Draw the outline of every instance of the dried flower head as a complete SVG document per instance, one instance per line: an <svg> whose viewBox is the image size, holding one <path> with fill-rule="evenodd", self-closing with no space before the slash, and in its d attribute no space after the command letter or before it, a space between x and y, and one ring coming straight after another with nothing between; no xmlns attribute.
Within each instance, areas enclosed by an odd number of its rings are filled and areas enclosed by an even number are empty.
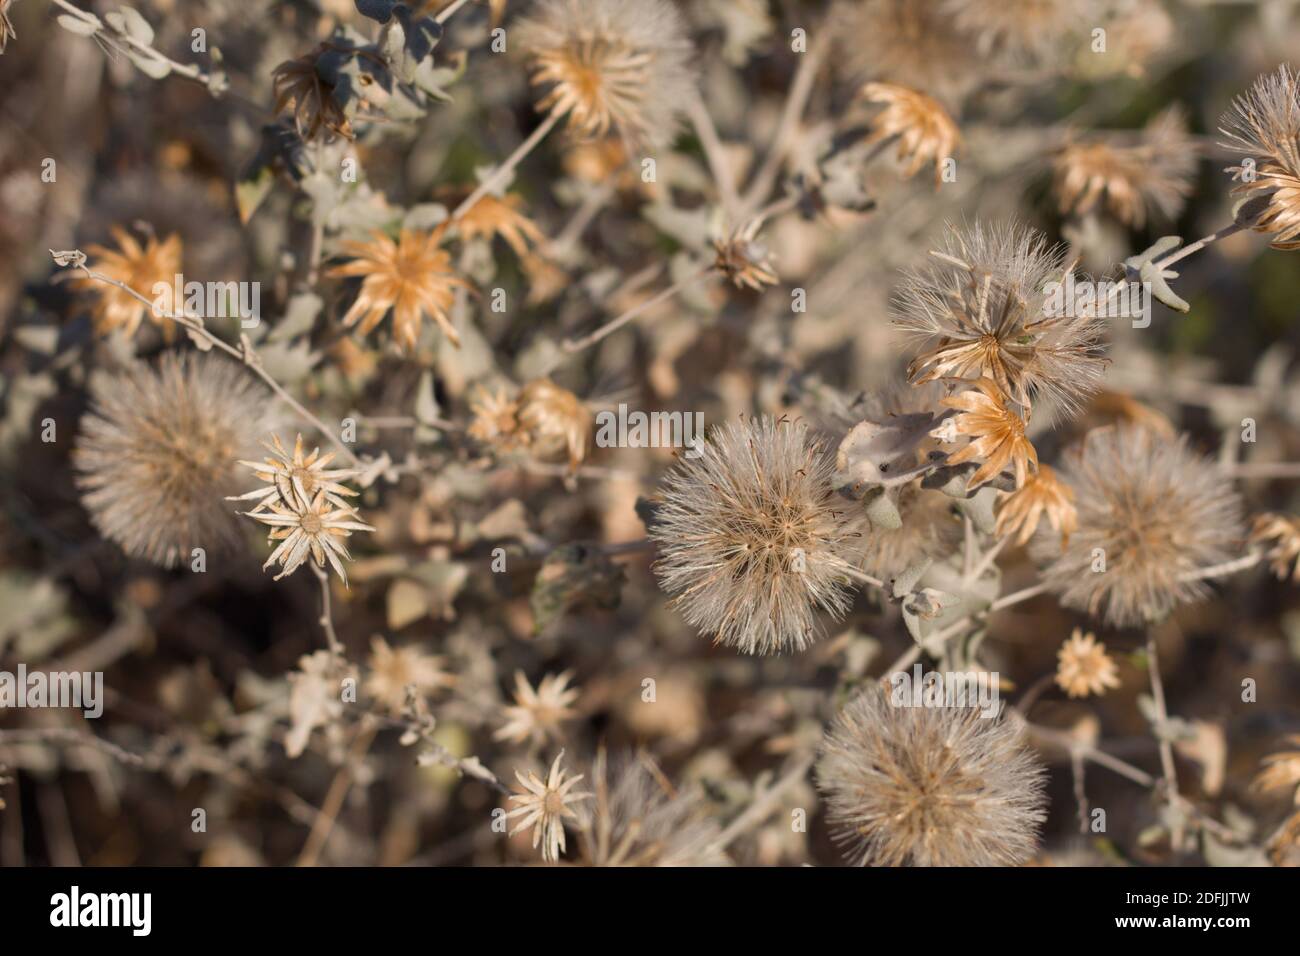
<svg viewBox="0 0 1300 956"><path fill-rule="evenodd" d="M1019 414L1007 407L1007 401L1000 388L991 378L980 378L973 388L942 400L942 404L960 413L945 421L933 434L950 438L968 436L972 439L967 445L947 458L947 465L957 465L969 461L983 461L982 465L969 479L968 488L974 489L998 476L1009 465L1013 468L1017 489L1024 486L1031 470L1038 467L1037 452L1025 434L1025 423Z"/></svg>
<svg viewBox="0 0 1300 956"><path fill-rule="evenodd" d="M517 400L518 405L517 422L533 455L541 459L566 456L570 470L575 470L587 456L592 424L592 413L574 393L557 385L546 377L529 382L521 391Z"/></svg>
<svg viewBox="0 0 1300 956"><path fill-rule="evenodd" d="M526 437L521 431L518 419L519 404L503 386L492 390L480 385L469 403L472 419L467 431L471 437L504 452L512 451L525 447Z"/></svg>
<svg viewBox="0 0 1300 956"><path fill-rule="evenodd" d="M806 649L815 639L815 614L818 609L841 615L849 604L846 586L853 535L834 508L837 500L830 481L834 461L803 426L764 417L727 425L711 433L698 458L686 458L667 476L650 536L660 545L655 569L664 590L675 596L673 603L693 626L746 653L764 654Z"/></svg>
<svg viewBox="0 0 1300 956"><path fill-rule="evenodd" d="M1250 161L1228 169L1239 184L1234 191L1248 199L1267 199L1266 209L1253 221L1253 230L1272 236L1272 248L1283 250L1300 249L1300 77L1285 63L1275 74L1260 77L1247 94L1235 100L1233 110L1224 116L1220 130L1228 139L1222 146L1246 152Z"/></svg>
<svg viewBox="0 0 1300 956"><path fill-rule="evenodd" d="M343 539L350 536L353 531L375 531L373 527L362 523L356 510L349 507L339 508L330 501L322 488L310 502L271 502L268 510L245 513L261 523L271 526L267 542L280 541L263 565L263 570L277 564L282 568L273 580L278 580L294 572L311 557L318 567L324 567L327 561L346 585L346 573L340 559L352 560Z"/></svg>
<svg viewBox="0 0 1300 956"><path fill-rule="evenodd" d="M762 220L756 219L734 231L727 239L714 241L715 256L714 268L737 288L748 288L757 292L762 292L765 286L774 285L780 280L771 265L771 257L766 247L757 241L756 236Z"/></svg>
<svg viewBox="0 0 1300 956"><path fill-rule="evenodd" d="M167 567L189 559L193 548L216 552L238 540L235 517L222 498L239 488L238 458L255 450L258 438L280 418L267 392L239 366L216 356L166 353L155 369L137 361L118 374L95 376L90 389L91 409L82 420L81 434L73 456L83 503L100 533L128 553Z"/></svg>
<svg viewBox="0 0 1300 956"><path fill-rule="evenodd" d="M310 53L281 63L272 73L275 98L274 112L278 114L290 108L297 132L302 139L309 141L317 137L322 128L350 140L354 138L352 127L344 110L334 95L334 86L321 76L317 68L317 60L326 47L323 45Z"/></svg>
<svg viewBox="0 0 1300 956"><path fill-rule="evenodd" d="M1055 681L1072 698L1094 695L1101 696L1109 689L1118 687L1120 683L1115 663L1106 652L1105 645L1097 642L1094 635L1075 628L1068 640L1064 642L1058 652L1058 664Z"/></svg>
<svg viewBox="0 0 1300 956"><path fill-rule="evenodd" d="M583 138L600 138L615 130L633 142L654 147L668 141L676 130L678 115L689 97L696 95L691 68L692 46L676 6L664 0L540 0L533 14L514 27L513 34L529 59L533 85L550 88L538 103L538 109L567 117L570 129Z"/></svg>
<svg viewBox="0 0 1300 956"><path fill-rule="evenodd" d="M572 706L579 698L579 689L567 686L573 675L568 671L544 676L536 689L531 686L522 671L515 671L515 704L504 708L506 723L494 733L494 739L518 743L528 741L539 745L562 736L564 723L575 718L577 713Z"/></svg>
<svg viewBox="0 0 1300 956"><path fill-rule="evenodd" d="M147 299L152 299L154 286L161 282L171 289L182 269L182 242L178 235L172 234L160 243L154 234L147 235L143 246L126 230L115 226L109 229L121 251L114 250L97 244L88 245L87 250L94 259L93 268L108 277L122 283ZM165 340L170 341L175 331L174 321L161 315L148 305L118 287L86 277L75 279L76 286L92 293L97 298L92 313L96 332L102 336L121 328L127 337L134 336L145 316L161 327Z"/></svg>
<svg viewBox="0 0 1300 956"><path fill-rule="evenodd" d="M932 97L907 87L889 83L873 82L864 86L860 94L869 102L884 104L884 108L874 118L868 144L898 139L898 161L907 164L904 176L909 179L929 163L934 164L936 186L941 184L943 161L955 156L961 144L961 135L958 127L942 104Z"/></svg>
<svg viewBox="0 0 1300 956"><path fill-rule="evenodd" d="M522 198L515 193L499 197L490 194L485 194L463 213L456 223L456 228L463 240L472 241L477 239L490 240L496 237L503 239L518 256L523 257L530 255L530 245L541 245L546 239L538 225L520 210L523 204Z"/></svg>
<svg viewBox="0 0 1300 956"><path fill-rule="evenodd" d="M598 752L591 775L595 801L582 807L578 829L578 853L582 864L600 867L668 867L725 866L730 862L716 844L720 829L706 813L700 795L695 790L675 791L648 755L640 754L617 761L611 769L603 748Z"/></svg>
<svg viewBox="0 0 1300 956"><path fill-rule="evenodd" d="M1035 557L1048 562L1042 578L1067 606L1084 610L1114 626L1137 626L1159 619L1179 605L1201 599L1207 588L1197 573L1230 557L1240 534L1240 502L1226 477L1209 461L1190 451L1185 439L1169 440L1139 427L1121 426L1096 429L1066 455L1061 476L1075 494L1079 528L1064 548L1049 539L1034 542Z"/></svg>
<svg viewBox="0 0 1300 956"><path fill-rule="evenodd" d="M346 585L346 573L340 559L352 560L343 539L355 531L375 531L373 527L362 523L356 510L350 507L340 508L329 502L326 491L320 490L310 502L271 502L268 510L245 512L261 523L271 526L267 542L280 541L263 565L263 570L277 564L282 568L273 580L278 580L294 572L311 557L318 567L324 567L327 561Z"/></svg>
<svg viewBox="0 0 1300 956"><path fill-rule="evenodd" d="M1057 152L1053 159L1053 185L1062 215L1086 216L1102 205L1121 223L1136 228L1144 227L1150 210L1156 210L1168 220L1178 215L1192 189L1196 166L1196 147L1187 132L1182 110L1175 107L1156 114L1135 142L1117 136L1093 137L1069 143Z"/></svg>
<svg viewBox="0 0 1300 956"><path fill-rule="evenodd" d="M542 846L542 860L556 862L565 849L565 834L564 823L565 819L578 820L578 805L593 795L588 792L574 792L573 787L584 778L582 774L566 778L566 772L560 766L565 752L561 750L555 759L545 780L530 771L525 775L516 770L516 776L523 789L510 796L507 800L518 805L506 813L507 819L519 817L519 822L511 832L512 836L531 827L533 831L532 847Z"/></svg>
<svg viewBox="0 0 1300 956"><path fill-rule="evenodd" d="M1263 513L1254 518L1249 540L1255 544L1267 546L1271 543L1267 555L1272 570L1279 580L1289 579L1300 583L1300 517L1268 513Z"/></svg>
<svg viewBox="0 0 1300 956"><path fill-rule="evenodd" d="M842 6L844 55L859 74L899 84L947 99L957 99L974 86L975 78L988 70L987 58L981 59L971 36L959 27L945 6L945 0L857 0Z"/></svg>
<svg viewBox="0 0 1300 956"><path fill-rule="evenodd" d="M1077 527L1077 514L1073 501L1073 491L1059 480L1054 469L1046 465L1039 465L1037 471L1029 477L1023 486L1003 498L998 509L995 531L1000 538L1016 534L1015 545L1024 545L1035 533L1043 517L1047 518L1052 530L1060 535L1063 546L1068 543L1069 537Z"/></svg>
<svg viewBox="0 0 1300 956"><path fill-rule="evenodd" d="M1300 806L1300 749L1289 751L1282 751L1268 756L1262 761L1263 766L1252 782L1252 788L1265 792L1292 793L1296 804ZM1300 735L1291 735L1286 738L1288 744L1300 748Z"/></svg>
<svg viewBox="0 0 1300 956"><path fill-rule="evenodd" d="M230 499L241 501L257 500L254 511L259 511L275 502L302 507L309 505L318 491L324 490L329 502L339 509L352 507L342 498L355 496L359 493L339 481L356 475L355 469L329 469L325 467L335 459L333 451L322 455L318 446L306 455L301 434L297 436L292 454L285 449L278 435L273 433L271 443L262 441L262 446L273 455L260 462L241 459L240 464L253 470L256 477L268 485Z"/></svg>
<svg viewBox="0 0 1300 956"><path fill-rule="evenodd" d="M267 542L280 541L263 565L264 570L278 563L281 569L275 580L291 574L311 557L322 569L328 562L346 585L346 574L340 559L352 560L344 541L354 531L374 531L374 527L364 524L355 508L344 501L340 493L330 489L339 486L323 471L311 472L311 464L320 464L316 450L308 458L302 458L302 439L298 435L293 459L287 459L277 438L273 446L281 456L280 461L271 461L272 469L268 472L266 465L256 462L242 462L263 480L274 480L275 493L263 496L255 508L244 514L271 528ZM309 480L315 489L310 496L306 490ZM342 496L349 496L354 493L343 486ZM293 468L293 474L284 475L285 468ZM280 489L282 484L289 493L285 496Z"/></svg>
<svg viewBox="0 0 1300 956"><path fill-rule="evenodd" d="M344 251L353 257L353 261L331 268L328 274L334 277L361 277L363 281L357 298L343 319L343 326L350 327L360 322L359 332L364 335L376 327L392 309L393 333L399 349L409 352L416 347L423 314L429 315L452 343L459 348L460 339L447 313L454 303L456 288L467 288L467 283L453 272L450 256L440 245L444 232L439 229L426 233L402 230L396 243L377 231L370 242L346 242Z"/></svg>
<svg viewBox="0 0 1300 956"><path fill-rule="evenodd" d="M1044 772L1023 745L1021 726L1003 718L984 718L976 707L892 706L886 689L872 685L848 703L826 734L816 769L817 785L826 798L832 835L850 860L860 865L987 866L1019 865L1031 858L1036 849L1038 828L1045 818Z"/></svg>
<svg viewBox="0 0 1300 956"><path fill-rule="evenodd" d="M382 637L376 636L371 639L371 652L368 662L369 671L365 680L364 689L367 696L374 700L390 713L399 714L406 708L408 687L420 694L427 694L455 684L455 678L445 670L445 660L442 656L426 654L417 644L393 649Z"/></svg>
<svg viewBox="0 0 1300 956"><path fill-rule="evenodd" d="M1063 282L1072 269L1066 265L1063 250L1049 246L1043 234L1014 224L990 227L978 224L961 229L952 228L945 250L932 252L939 264L909 276L900 292L898 325L907 332L920 337L927 349L909 365L909 379L915 383L948 378L962 379L991 378L1005 395L1029 411L1034 398L1049 397L1065 414L1074 414L1099 385L1106 361L1100 356L1103 321L1091 315L1073 314L1071 308L1054 309L1054 282Z"/></svg>

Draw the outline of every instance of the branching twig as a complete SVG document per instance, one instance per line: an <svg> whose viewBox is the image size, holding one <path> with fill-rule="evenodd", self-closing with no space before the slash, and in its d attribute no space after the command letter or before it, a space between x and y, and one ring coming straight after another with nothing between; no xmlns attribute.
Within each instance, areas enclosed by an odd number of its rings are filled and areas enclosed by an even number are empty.
<svg viewBox="0 0 1300 956"><path fill-rule="evenodd" d="M192 339L205 348L217 348L244 364L303 419L328 438L337 450L354 466L359 466L362 462L349 446L317 417L306 408L266 372L250 340L241 334L241 347L237 348L212 334L206 327L201 318L184 313L167 312L157 308L155 303L125 283L85 266L85 256L79 249L55 254L56 261L77 269L89 278L117 288L131 296L164 318L172 320L185 329Z"/></svg>

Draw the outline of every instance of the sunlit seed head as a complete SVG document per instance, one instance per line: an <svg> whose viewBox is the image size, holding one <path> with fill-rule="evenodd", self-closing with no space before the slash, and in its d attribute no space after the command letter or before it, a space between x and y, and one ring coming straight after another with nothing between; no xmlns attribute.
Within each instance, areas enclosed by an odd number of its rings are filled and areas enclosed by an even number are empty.
<svg viewBox="0 0 1300 956"><path fill-rule="evenodd" d="M688 622L721 643L757 655L802 650L815 641L817 611L841 615L848 607L847 572L858 539L838 509L842 501L831 488L832 458L803 425L764 417L727 425L712 432L699 458L684 457L665 480L651 536L659 544L656 574Z"/></svg>
<svg viewBox="0 0 1300 956"><path fill-rule="evenodd" d="M1046 565L1042 578L1065 605L1085 611L1113 626L1139 626L1158 620L1178 606L1204 598L1208 590L1206 582L1195 577L1197 572L1238 555L1242 536L1241 504L1228 479L1213 462L1189 450L1185 439L1170 439L1143 428L1123 426L1095 429L1067 454L1059 475L1074 494L1078 526L1063 548L1056 536L1044 536L1033 543L1033 554Z"/></svg>

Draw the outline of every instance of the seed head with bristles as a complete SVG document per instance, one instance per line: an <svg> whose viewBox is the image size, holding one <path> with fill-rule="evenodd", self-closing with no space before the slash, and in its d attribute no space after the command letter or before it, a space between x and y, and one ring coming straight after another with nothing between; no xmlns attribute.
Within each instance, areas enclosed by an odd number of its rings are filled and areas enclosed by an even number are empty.
<svg viewBox="0 0 1300 956"><path fill-rule="evenodd" d="M1196 574L1231 557L1242 534L1240 502L1225 475L1212 462L1192 452L1184 439L1168 439L1141 427L1123 426L1094 429L1066 455L1060 474L1075 496L1078 528L1063 548L1055 536L1042 536L1032 545L1036 559L1047 562L1042 579L1065 605L1085 611L1116 627L1140 626L1159 619L1179 605L1203 598L1208 587Z"/></svg>
<svg viewBox="0 0 1300 956"><path fill-rule="evenodd" d="M615 130L631 142L654 146L668 141L675 132L679 113L688 97L696 95L690 64L693 50L677 7L666 0L541 0L534 13L516 26L512 33L530 60L533 84L548 89L537 107L567 117L571 131L584 138L600 138Z"/></svg>
<svg viewBox="0 0 1300 956"><path fill-rule="evenodd" d="M237 460L253 453L262 434L275 427L279 417L267 393L236 364L215 356L166 353L155 368L136 361L117 374L104 374L91 380L91 409L82 421L81 435L73 455L83 502L100 532L128 553L167 567L189 559L193 548L200 547L211 553L231 544L237 537L233 510L222 499L241 486Z"/></svg>
<svg viewBox="0 0 1300 956"><path fill-rule="evenodd" d="M854 864L882 866L1008 866L1026 862L1036 850L1038 828L1045 818L1044 772L1022 744L1021 726L1004 718L985 718L976 707L894 706L887 688L871 686L850 701L827 732L816 769L817 785L827 801L832 836Z"/></svg>
<svg viewBox="0 0 1300 956"><path fill-rule="evenodd" d="M1042 234L1014 223L991 227L978 224L952 230L944 249L932 252L937 264L908 276L899 295L897 324L906 332L919 338L925 350L908 367L909 380L919 383L942 379L973 380L991 378L1007 397L1028 410L1036 398L1047 397L1066 414L1073 414L1099 386L1106 361L1101 357L1102 320L1068 308L1053 312L1053 282L1064 282L1073 266L1067 266L1062 248L1050 246Z"/></svg>
<svg viewBox="0 0 1300 956"><path fill-rule="evenodd" d="M847 575L854 536L835 507L838 500L831 486L832 460L802 425L764 417L718 428L701 447L699 458L685 457L666 480L651 536L660 546L656 569L661 585L690 624L745 653L765 654L804 649L815 640L815 614L819 609L840 615L848 608Z"/></svg>
<svg viewBox="0 0 1300 956"><path fill-rule="evenodd" d="M1223 118L1220 130L1227 138L1224 147L1245 152L1255 165L1249 176L1245 164L1227 169L1240 184L1235 191L1247 198L1267 199L1266 209L1254 221L1253 229L1273 236L1272 247L1283 250L1300 249L1300 76L1285 63L1273 74L1259 78L1249 92L1235 101L1233 109Z"/></svg>

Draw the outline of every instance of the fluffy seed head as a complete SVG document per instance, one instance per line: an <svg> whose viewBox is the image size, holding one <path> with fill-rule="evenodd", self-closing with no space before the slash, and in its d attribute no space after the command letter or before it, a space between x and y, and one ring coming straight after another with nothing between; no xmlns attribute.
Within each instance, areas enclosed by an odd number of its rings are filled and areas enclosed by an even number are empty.
<svg viewBox="0 0 1300 956"><path fill-rule="evenodd" d="M1081 609L1117 627L1144 625L1165 615L1179 605L1200 599L1208 590L1204 581L1196 578L1197 571L1229 559L1242 534L1240 502L1226 477L1209 461L1188 449L1185 439L1169 439L1142 428L1123 426L1095 429L1067 454L1060 475L1075 495L1078 528L1063 548L1055 536L1040 537L1032 546L1035 558L1048 562L1042 578L1067 606Z"/></svg>
<svg viewBox="0 0 1300 956"><path fill-rule="evenodd" d="M1003 718L983 718L975 707L893 706L884 687L870 687L847 704L826 733L816 771L818 787L826 799L832 835L851 861L860 865L895 866L1004 866L1022 864L1035 853L1038 829L1045 817L1044 772L1022 744L1021 726Z"/></svg>
<svg viewBox="0 0 1300 956"><path fill-rule="evenodd" d="M1245 152L1256 164L1250 177L1244 164L1227 169L1240 184L1234 191L1246 197L1267 199L1267 207L1255 220L1253 229L1273 236L1272 247L1283 250L1300 249L1300 77L1285 63L1275 74L1259 78L1249 92L1235 101L1233 109L1222 120L1221 130L1227 138L1224 147Z"/></svg>
<svg viewBox="0 0 1300 956"><path fill-rule="evenodd" d="M91 409L82 421L81 435L73 455L83 502L99 532L128 553L167 567L190 558L191 549L202 546L209 554L229 545L237 536L233 509L222 499L240 488L238 460L256 451L259 438L279 421L269 394L236 365L216 356L166 353L155 369L138 361L117 374L97 376L91 383Z"/></svg>
<svg viewBox="0 0 1300 956"><path fill-rule="evenodd" d="M1063 282L1070 271L1062 248L1050 246L1041 232L1014 224L991 227L978 224L951 230L944 249L932 252L936 264L908 276L899 294L896 323L906 332L919 338L925 350L909 365L909 379L918 383L941 379L975 380L987 376L1013 401L1029 410L1035 398L1047 397L1066 414L1073 414L1098 387L1105 366L1100 341L1104 327L1103 320L1065 308L1060 315L1052 312L1052 282Z"/></svg>
<svg viewBox="0 0 1300 956"><path fill-rule="evenodd" d="M674 135L679 112L688 97L695 95L690 62L693 50L677 8L666 0L541 0L533 14L515 27L514 34L530 59L533 85L549 88L537 107L568 117L570 129L583 138L600 138L615 130L632 142L651 146L664 143Z"/></svg>
<svg viewBox="0 0 1300 956"><path fill-rule="evenodd" d="M815 613L819 609L842 615L850 602L846 588L853 536L834 507L838 500L830 484L833 462L820 443L812 440L804 426L763 417L715 429L698 458L686 458L667 476L651 536L659 543L658 578L688 622L722 643L748 653L763 654L805 649L815 640Z"/></svg>

